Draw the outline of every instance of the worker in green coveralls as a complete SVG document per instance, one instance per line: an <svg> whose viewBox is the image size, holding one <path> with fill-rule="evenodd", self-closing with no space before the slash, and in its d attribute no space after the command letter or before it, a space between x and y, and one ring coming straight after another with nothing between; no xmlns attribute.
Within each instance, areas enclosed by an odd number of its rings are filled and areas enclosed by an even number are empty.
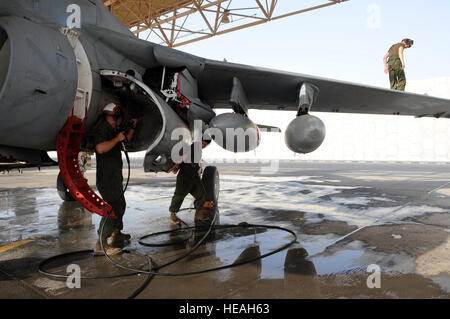
<svg viewBox="0 0 450 319"><path fill-rule="evenodd" d="M121 254L121 248L116 247L132 237L128 234L122 234L123 224L122 220L126 207L126 203L123 190L123 180L122 171L123 167L122 156L122 144L126 141L130 141L133 137L135 129L137 123L137 119L131 119L132 127L128 132L118 131L123 120L120 110L120 105L114 103L110 103L103 108L103 115L94 127L93 132L96 155L96 185L103 199L111 206L116 218L111 218L103 217L100 223L98 231L99 237L94 252L95 255L103 255L100 243L101 240L105 251L109 255ZM111 245L108 244L107 239L111 236Z"/></svg>
<svg viewBox="0 0 450 319"><path fill-rule="evenodd" d="M405 70L404 49L410 48L413 45L414 41L410 39L406 38L399 43L392 45L391 47L384 57L385 73L389 74L390 85L391 89L395 90L404 91L406 84Z"/></svg>
<svg viewBox="0 0 450 319"><path fill-rule="evenodd" d="M196 149L195 148L195 142L191 146L189 155L184 156L184 161L174 166L169 172L178 173L176 181L176 186L169 210L170 212L170 223L173 225L179 225L182 221L176 216L186 196L190 194L195 198L194 205L196 212L196 219L206 219L209 212L210 211L206 209L210 203L205 202L206 196L205 190L201 179L202 173L201 156L195 156ZM202 140L202 148L205 148L212 140ZM202 152L197 149L198 154Z"/></svg>

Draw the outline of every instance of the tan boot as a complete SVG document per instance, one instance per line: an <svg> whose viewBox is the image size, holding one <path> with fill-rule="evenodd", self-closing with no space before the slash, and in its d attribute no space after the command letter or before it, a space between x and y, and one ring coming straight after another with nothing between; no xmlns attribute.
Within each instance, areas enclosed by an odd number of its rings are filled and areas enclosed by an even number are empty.
<svg viewBox="0 0 450 319"><path fill-rule="evenodd" d="M170 216L170 224L175 225L179 225L181 224L181 220L176 216L176 213L171 213Z"/></svg>
<svg viewBox="0 0 450 319"><path fill-rule="evenodd" d="M196 211L195 216L195 221L209 221L209 220L211 216L211 210L209 209L200 209Z"/></svg>
<svg viewBox="0 0 450 319"><path fill-rule="evenodd" d="M197 210L196 209L195 217L195 221L200 222L204 222L209 221L212 216L213 209L214 205L214 202L212 201L205 201L202 208Z"/></svg>
<svg viewBox="0 0 450 319"><path fill-rule="evenodd" d="M122 253L122 249L120 248L115 248L109 245L107 242L106 238L105 238L101 241L103 241L103 245L104 251L102 249L100 239L97 240L96 246L94 252L94 256L103 256L105 251L108 256L112 256L117 255Z"/></svg>
<svg viewBox="0 0 450 319"><path fill-rule="evenodd" d="M111 236L111 244L113 247L120 246L125 241L127 241L131 239L131 236L128 234L124 234L119 231L121 230L116 230L118 229L114 230Z"/></svg>

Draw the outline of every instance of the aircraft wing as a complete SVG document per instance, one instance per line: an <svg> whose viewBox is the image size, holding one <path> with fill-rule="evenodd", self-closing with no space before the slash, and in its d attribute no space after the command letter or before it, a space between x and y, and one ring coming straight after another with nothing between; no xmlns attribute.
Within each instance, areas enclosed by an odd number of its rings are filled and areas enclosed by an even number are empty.
<svg viewBox="0 0 450 319"><path fill-rule="evenodd" d="M297 106L300 86L305 82L315 85L319 90L317 99L312 106L311 111L316 112L334 112L390 115L394 114L421 117L427 116L450 118L450 100L423 95L403 92L312 76L251 66L211 60L198 57L179 51L113 32L94 26L84 26L90 33L99 40L147 69L161 65L176 67L186 66L198 81L198 93L201 100L217 108L227 108L232 107L231 98L235 78L239 79L246 96L247 107L251 109L272 110L284 110L297 111Z"/></svg>
<svg viewBox="0 0 450 319"><path fill-rule="evenodd" d="M230 98L234 78L238 78L245 92L248 102L248 108L267 110L286 110L297 111L297 104L300 86L305 82L315 85L319 90L318 98L311 108L312 112L332 112L378 114L391 114L410 115L418 117L429 116L450 118L450 100L443 99L429 96L403 92L317 77L250 66L209 60L205 60L204 70L198 75L199 85L199 96L207 103L216 107L231 107Z"/></svg>

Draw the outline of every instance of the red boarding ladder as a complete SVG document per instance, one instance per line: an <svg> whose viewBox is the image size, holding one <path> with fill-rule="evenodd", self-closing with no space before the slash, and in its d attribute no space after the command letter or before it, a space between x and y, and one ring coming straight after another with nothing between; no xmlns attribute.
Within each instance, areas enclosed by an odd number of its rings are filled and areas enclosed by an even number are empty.
<svg viewBox="0 0 450 319"><path fill-rule="evenodd" d="M82 137L85 133L85 126L83 120L73 115L73 109L72 114L68 119L66 123L58 135L57 142L57 146L58 162L62 179L65 185L74 199L82 205L86 209L103 217L107 217L116 218L111 206L95 193L88 184L88 180L83 177L78 160L78 154L81 148L81 143ZM87 95L85 100L88 101Z"/></svg>

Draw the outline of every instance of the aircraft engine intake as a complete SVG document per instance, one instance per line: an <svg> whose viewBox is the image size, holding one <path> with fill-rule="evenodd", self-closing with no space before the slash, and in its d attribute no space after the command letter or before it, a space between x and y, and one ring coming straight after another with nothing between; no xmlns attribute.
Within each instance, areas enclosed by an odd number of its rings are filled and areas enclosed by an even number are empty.
<svg viewBox="0 0 450 319"><path fill-rule="evenodd" d="M318 117L307 114L303 114L294 119L288 126L285 133L285 142L288 148L294 152L299 153L309 153L314 151L321 145L325 138L326 130L324 123Z"/></svg>
<svg viewBox="0 0 450 319"><path fill-rule="evenodd" d="M0 17L0 112L1 116L0 135L0 144L33 149L53 149L56 144L56 136L65 123L71 111L77 91L77 61L72 47L67 39L58 29L49 27L16 17Z"/></svg>
<svg viewBox="0 0 450 319"><path fill-rule="evenodd" d="M235 152L248 152L257 148L260 143L260 131L257 125L244 115L236 113L224 113L213 118L210 122L210 126L207 131L218 145L229 151Z"/></svg>

